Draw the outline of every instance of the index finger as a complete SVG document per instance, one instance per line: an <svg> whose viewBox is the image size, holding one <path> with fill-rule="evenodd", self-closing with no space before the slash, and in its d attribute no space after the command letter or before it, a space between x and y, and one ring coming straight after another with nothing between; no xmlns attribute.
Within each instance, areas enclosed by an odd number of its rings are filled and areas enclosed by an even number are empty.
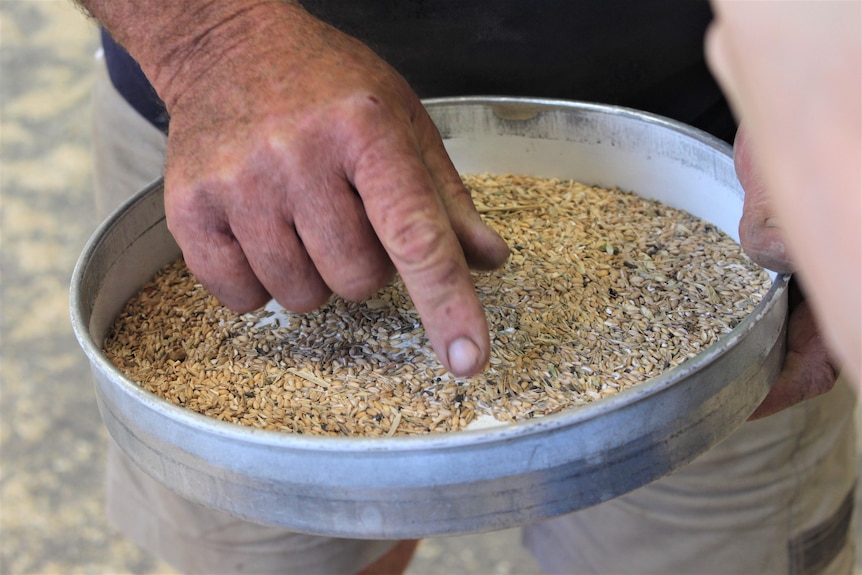
<svg viewBox="0 0 862 575"><path fill-rule="evenodd" d="M490 344L487 321L476 293L465 257L418 147L409 137L399 137L388 134L366 149L355 166L353 181L364 203L368 218L408 290L421 317L430 341L438 357L448 370L458 376L470 376L482 370L488 361Z"/></svg>

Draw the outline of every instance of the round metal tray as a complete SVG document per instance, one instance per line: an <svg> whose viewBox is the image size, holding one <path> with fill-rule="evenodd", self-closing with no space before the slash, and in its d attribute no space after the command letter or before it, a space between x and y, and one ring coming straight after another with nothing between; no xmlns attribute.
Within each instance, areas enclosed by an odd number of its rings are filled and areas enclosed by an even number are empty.
<svg viewBox="0 0 862 575"><path fill-rule="evenodd" d="M408 538L499 529L536 521L597 504L658 479L691 461L742 425L769 390L783 359L787 277L778 275L761 305L729 334L695 358L634 388L591 404L538 419L491 428L418 437L356 438L315 437L258 430L211 419L167 402L141 389L116 370L100 351L105 332L124 304L160 267L180 254L165 224L162 182L156 182L135 196L104 222L85 248L74 273L71 300L74 330L92 365L99 408L109 432L123 450L152 477L187 498L252 521L285 526L302 532L362 538ZM686 210L709 221L736 238L743 196L735 175L730 147L705 133L653 115L616 107L561 101L502 98L456 98L425 102L459 171L516 173L576 179L585 183L620 187Z"/></svg>

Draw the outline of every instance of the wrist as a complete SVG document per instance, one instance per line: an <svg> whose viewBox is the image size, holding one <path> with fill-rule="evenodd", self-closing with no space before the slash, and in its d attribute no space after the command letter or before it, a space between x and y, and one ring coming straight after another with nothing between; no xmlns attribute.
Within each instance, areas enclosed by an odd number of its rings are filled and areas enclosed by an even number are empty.
<svg viewBox="0 0 862 575"><path fill-rule="evenodd" d="M91 0L82 4L136 60L169 110L202 77L224 60L231 59L243 45L258 38L267 37L266 29L275 21L305 13L297 2L287 0L240 0L181 2Z"/></svg>

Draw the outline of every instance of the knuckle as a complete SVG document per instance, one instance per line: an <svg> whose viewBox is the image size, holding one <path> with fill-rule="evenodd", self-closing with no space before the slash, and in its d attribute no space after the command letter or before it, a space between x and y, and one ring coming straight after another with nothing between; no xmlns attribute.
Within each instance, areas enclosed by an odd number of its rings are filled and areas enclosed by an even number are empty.
<svg viewBox="0 0 862 575"><path fill-rule="evenodd" d="M192 225L196 227L209 222L214 214L222 213L216 198L215 186L209 185L202 181L193 186L172 185L166 181L165 190L165 208L170 226L171 220L179 225Z"/></svg>
<svg viewBox="0 0 862 575"><path fill-rule="evenodd" d="M404 128L411 123L409 110L404 109L396 105L385 105L383 96L379 96L372 92L354 93L343 100L332 110L327 114L326 121L337 127L340 136L346 140L355 142L358 146L357 153L361 153L376 143L390 141L398 134L402 133Z"/></svg>
<svg viewBox="0 0 862 575"><path fill-rule="evenodd" d="M333 112L338 120L338 125L349 130L354 129L366 129L376 124L390 113L386 107L381 105L380 98L371 93L359 93L348 96L338 104Z"/></svg>
<svg viewBox="0 0 862 575"><path fill-rule="evenodd" d="M447 234L443 225L438 221L422 217L420 213L404 218L395 222L391 234L388 248L397 267L411 270L424 268L438 264L441 258Z"/></svg>

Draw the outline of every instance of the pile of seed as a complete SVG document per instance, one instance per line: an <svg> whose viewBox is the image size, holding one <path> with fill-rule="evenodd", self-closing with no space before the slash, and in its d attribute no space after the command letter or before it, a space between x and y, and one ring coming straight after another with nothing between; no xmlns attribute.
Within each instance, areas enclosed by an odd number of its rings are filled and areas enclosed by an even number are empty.
<svg viewBox="0 0 862 575"><path fill-rule="evenodd" d="M483 218L506 239L513 253L502 270L473 274L491 328L492 352L489 368L474 378L454 378L441 367L430 347L411 301L399 279L365 302L351 302L335 297L321 310L299 316L272 306L241 316L221 306L191 275L182 260L169 264L123 308L105 342L105 353L119 370L151 392L181 406L217 419L260 428L306 434L386 436L462 430L483 414L505 422L549 414L618 393L687 360L715 342L749 314L772 284L768 275L744 256L738 244L713 226L686 213L629 193L586 186L570 181L514 176L464 176Z"/></svg>

